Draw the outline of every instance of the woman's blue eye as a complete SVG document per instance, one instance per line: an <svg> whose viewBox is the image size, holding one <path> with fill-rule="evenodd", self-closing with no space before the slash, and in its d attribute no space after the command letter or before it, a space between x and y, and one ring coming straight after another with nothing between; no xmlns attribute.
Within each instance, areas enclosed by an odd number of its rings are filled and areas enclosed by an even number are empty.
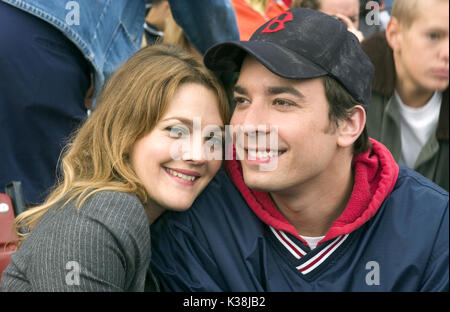
<svg viewBox="0 0 450 312"><path fill-rule="evenodd" d="M178 138L184 136L189 136L190 132L188 128L184 126L169 126L164 129L170 132L170 136Z"/></svg>
<svg viewBox="0 0 450 312"><path fill-rule="evenodd" d="M209 138L208 137L208 141L214 144L216 144L221 145L222 143L222 138L220 137L214 136Z"/></svg>

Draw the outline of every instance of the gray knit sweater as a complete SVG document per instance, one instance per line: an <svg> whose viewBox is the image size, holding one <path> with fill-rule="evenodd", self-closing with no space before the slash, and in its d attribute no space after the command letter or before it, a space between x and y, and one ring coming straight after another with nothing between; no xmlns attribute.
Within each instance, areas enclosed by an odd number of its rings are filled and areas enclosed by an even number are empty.
<svg viewBox="0 0 450 312"><path fill-rule="evenodd" d="M148 221L143 207L137 196L116 192L104 191L95 194L88 199L78 212L73 201L63 208L56 206L52 208L45 214L19 249L12 255L10 264L3 273L0 287L0 291L142 291L153 283L152 276L148 271L150 259L150 234Z"/></svg>

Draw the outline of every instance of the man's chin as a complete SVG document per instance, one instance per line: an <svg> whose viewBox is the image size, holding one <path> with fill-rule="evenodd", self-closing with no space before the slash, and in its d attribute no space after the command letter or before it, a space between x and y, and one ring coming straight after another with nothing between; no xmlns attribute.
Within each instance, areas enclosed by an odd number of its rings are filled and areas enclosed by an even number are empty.
<svg viewBox="0 0 450 312"><path fill-rule="evenodd" d="M278 188L274 182L274 180L269 177L264 177L260 175L251 174L247 174L243 174L244 181L246 185L249 189L266 192L271 192Z"/></svg>

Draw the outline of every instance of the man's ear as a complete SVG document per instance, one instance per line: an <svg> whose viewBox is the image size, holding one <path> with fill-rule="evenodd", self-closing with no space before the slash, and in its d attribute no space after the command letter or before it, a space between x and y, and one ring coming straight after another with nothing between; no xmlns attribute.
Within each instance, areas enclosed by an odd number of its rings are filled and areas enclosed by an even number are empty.
<svg viewBox="0 0 450 312"><path fill-rule="evenodd" d="M339 127L337 127L338 135L337 143L339 147L351 147L354 143L359 137L363 131L366 123L366 113L364 109L361 105L356 105L350 109L350 113L348 117L339 121Z"/></svg>
<svg viewBox="0 0 450 312"><path fill-rule="evenodd" d="M398 52L400 48L401 44L402 28L398 20L394 17L392 17L388 23L385 33L386 35L387 42L394 52Z"/></svg>

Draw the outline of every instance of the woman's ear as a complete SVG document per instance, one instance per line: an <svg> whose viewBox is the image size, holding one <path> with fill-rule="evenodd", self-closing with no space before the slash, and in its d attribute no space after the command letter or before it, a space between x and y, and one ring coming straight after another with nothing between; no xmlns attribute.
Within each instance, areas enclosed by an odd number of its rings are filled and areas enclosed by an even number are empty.
<svg viewBox="0 0 450 312"><path fill-rule="evenodd" d="M364 129L366 122L366 113L364 109L361 105L356 105L350 109L350 113L348 117L339 121L339 127L337 128L338 134L337 144L341 147L351 147L354 143L359 137Z"/></svg>
<svg viewBox="0 0 450 312"><path fill-rule="evenodd" d="M389 45L392 49L395 52L399 50L401 45L400 44L402 28L398 20L394 17L392 17L389 22L385 31L386 39Z"/></svg>

